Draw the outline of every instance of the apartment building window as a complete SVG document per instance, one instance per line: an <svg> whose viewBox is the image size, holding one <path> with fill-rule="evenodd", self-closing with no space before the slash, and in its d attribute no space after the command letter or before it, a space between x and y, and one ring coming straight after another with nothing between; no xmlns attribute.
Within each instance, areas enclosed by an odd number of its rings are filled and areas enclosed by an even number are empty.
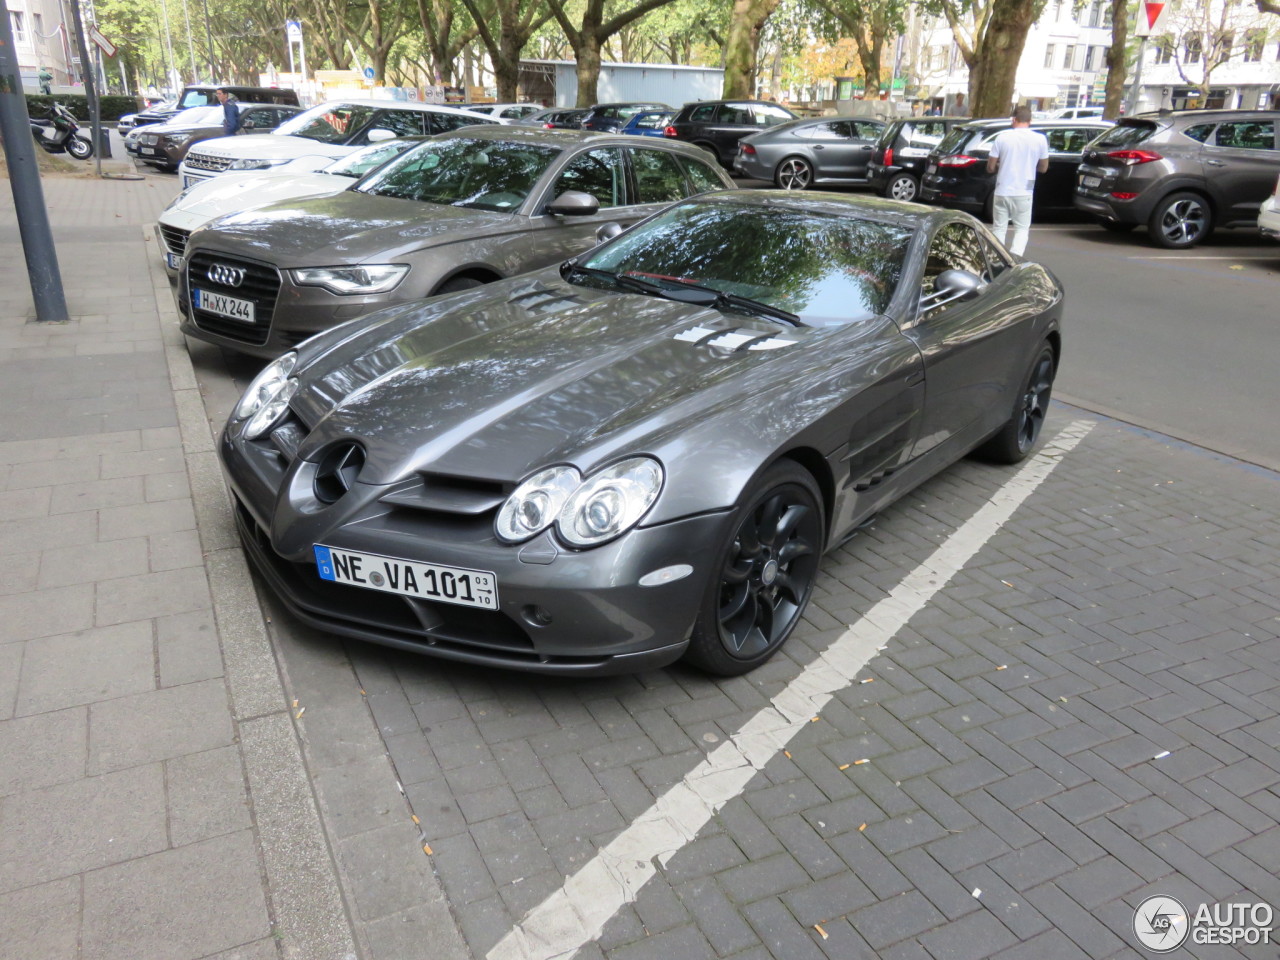
<svg viewBox="0 0 1280 960"><path fill-rule="evenodd" d="M1113 26L1113 9L1110 3L1104 4L1102 27L1109 28Z"/></svg>
<svg viewBox="0 0 1280 960"><path fill-rule="evenodd" d="M1098 27L1101 22L1101 8L1102 4L1098 0L1094 0L1090 5L1087 14L1087 21L1086 25L1090 27Z"/></svg>
<svg viewBox="0 0 1280 960"><path fill-rule="evenodd" d="M1215 59L1220 62L1230 59L1235 39L1233 33L1227 32L1216 39L1213 48Z"/></svg>
<svg viewBox="0 0 1280 960"><path fill-rule="evenodd" d="M1262 29L1253 29L1246 32L1243 53L1243 59L1247 62L1257 62L1262 60L1266 37L1266 31Z"/></svg>
<svg viewBox="0 0 1280 960"><path fill-rule="evenodd" d="M1054 65L1054 57L1055 49L1054 44L1047 44L1044 59L1044 68L1052 68Z"/></svg>
<svg viewBox="0 0 1280 960"><path fill-rule="evenodd" d="M1062 67L1065 70L1071 70L1075 53L1075 45L1069 44L1065 46Z"/></svg>
<svg viewBox="0 0 1280 960"><path fill-rule="evenodd" d="M1096 68L1095 63L1096 53L1100 48L1096 46L1088 46L1086 50L1083 68L1084 72L1093 72Z"/></svg>
<svg viewBox="0 0 1280 960"><path fill-rule="evenodd" d="M1171 36L1166 35L1156 39L1155 44L1155 55L1154 62L1157 64L1166 64L1172 61L1174 46L1174 42Z"/></svg>
<svg viewBox="0 0 1280 960"><path fill-rule="evenodd" d="M32 13L33 29L37 39L42 40L48 39L44 31L43 18L40 13Z"/></svg>
<svg viewBox="0 0 1280 960"><path fill-rule="evenodd" d="M1186 63L1196 63L1200 62L1202 53L1202 45L1199 36L1189 36L1186 40L1184 46L1184 59Z"/></svg>
<svg viewBox="0 0 1280 960"><path fill-rule="evenodd" d="M13 37L16 44L26 44L26 39L24 17L23 12L11 11L10 14Z"/></svg>

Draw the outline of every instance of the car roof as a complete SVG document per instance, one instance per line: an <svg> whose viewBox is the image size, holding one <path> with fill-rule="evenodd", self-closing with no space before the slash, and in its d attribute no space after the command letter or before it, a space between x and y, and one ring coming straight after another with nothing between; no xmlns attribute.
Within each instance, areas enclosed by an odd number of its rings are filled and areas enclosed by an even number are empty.
<svg viewBox="0 0 1280 960"><path fill-rule="evenodd" d="M1048 128L1063 127L1074 127L1083 124L1093 124L1111 126L1113 122L1099 117L1079 117L1077 118L1059 118L1032 120L1031 124L1036 127ZM1012 122L1011 118L988 118L966 122L963 126L977 128L987 128L1010 125Z"/></svg>
<svg viewBox="0 0 1280 960"><path fill-rule="evenodd" d="M597 103L588 108L593 110L600 108L631 106L637 106L659 108L664 108L666 105L658 101L636 101L605 102Z"/></svg>
<svg viewBox="0 0 1280 960"><path fill-rule="evenodd" d="M423 103L415 101L408 101L368 98L337 98L315 105L319 107L342 104L384 108L409 109L430 112L459 113L470 116L484 116L464 109L448 105Z"/></svg>
<svg viewBox="0 0 1280 960"><path fill-rule="evenodd" d="M1133 115L1130 119L1154 120L1159 119L1179 119L1194 118L1216 120L1257 116L1268 118L1280 118L1280 110L1270 109L1221 109L1215 110L1193 109L1191 110L1170 110L1148 111Z"/></svg>
<svg viewBox="0 0 1280 960"><path fill-rule="evenodd" d="M633 148L652 148L656 147L673 148L684 155L710 161L709 155L702 149L683 142L662 139L647 143L637 143L638 138L633 135L554 128L547 129L533 125L512 125L485 124L469 126L434 136L433 140L442 140L462 138L526 143L563 149L582 143L601 145L615 144Z"/></svg>
<svg viewBox="0 0 1280 960"><path fill-rule="evenodd" d="M787 109L781 104L774 101L770 101L747 99L724 99L720 100L703 100L686 103L684 107L691 107L705 105L740 105L744 106L759 105L765 105L781 107Z"/></svg>
<svg viewBox="0 0 1280 960"><path fill-rule="evenodd" d="M931 207L916 203L887 199L869 195L814 191L799 192L768 189L740 189L705 194L697 199L719 203L732 203L748 206L780 206L828 215L847 216L854 214L863 219L917 229L942 219L963 219L963 216L941 207Z"/></svg>

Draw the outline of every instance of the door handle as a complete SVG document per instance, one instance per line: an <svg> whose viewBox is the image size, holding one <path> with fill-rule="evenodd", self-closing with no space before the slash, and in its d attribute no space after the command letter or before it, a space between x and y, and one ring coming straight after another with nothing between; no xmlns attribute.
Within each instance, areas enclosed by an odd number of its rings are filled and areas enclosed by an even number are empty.
<svg viewBox="0 0 1280 960"><path fill-rule="evenodd" d="M820 151L826 148L822 145L818 144L814 145L813 149L816 151Z"/></svg>
<svg viewBox="0 0 1280 960"><path fill-rule="evenodd" d="M1228 165L1223 161L1211 159L1208 159L1203 162L1207 165L1218 167L1222 167Z"/></svg>

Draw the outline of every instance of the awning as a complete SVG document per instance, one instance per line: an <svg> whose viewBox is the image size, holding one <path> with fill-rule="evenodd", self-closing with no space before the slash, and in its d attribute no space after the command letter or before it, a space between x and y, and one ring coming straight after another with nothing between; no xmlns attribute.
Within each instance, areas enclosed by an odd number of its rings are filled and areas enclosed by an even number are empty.
<svg viewBox="0 0 1280 960"><path fill-rule="evenodd" d="M1018 82L1015 86L1017 99L1033 99L1056 98L1060 91L1059 84L1048 82L1030 82L1024 83Z"/></svg>

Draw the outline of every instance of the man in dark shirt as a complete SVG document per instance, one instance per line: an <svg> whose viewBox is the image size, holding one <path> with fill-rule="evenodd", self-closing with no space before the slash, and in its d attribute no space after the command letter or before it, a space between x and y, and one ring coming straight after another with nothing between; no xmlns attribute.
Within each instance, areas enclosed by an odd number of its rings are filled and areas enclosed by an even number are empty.
<svg viewBox="0 0 1280 960"><path fill-rule="evenodd" d="M224 111L223 128L224 137L234 135L240 127L240 119L238 105L234 95L219 87L215 92L215 97L222 106Z"/></svg>

